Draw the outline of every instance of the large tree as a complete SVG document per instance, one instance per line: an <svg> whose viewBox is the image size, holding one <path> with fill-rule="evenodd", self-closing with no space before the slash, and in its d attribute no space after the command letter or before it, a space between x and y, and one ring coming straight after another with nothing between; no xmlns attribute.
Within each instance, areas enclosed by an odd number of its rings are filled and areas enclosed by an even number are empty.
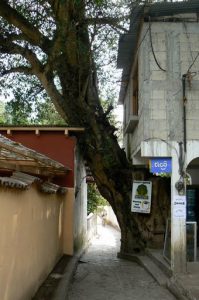
<svg viewBox="0 0 199 300"><path fill-rule="evenodd" d="M21 73L27 76L27 81L30 76L34 76L51 99L60 115L66 120L70 126L84 127L86 131L78 138L83 156L90 168L100 192L110 203L117 217L121 230L121 252L132 252L144 249L148 241L147 217L138 216L131 214L130 203L132 180L132 165L128 162L124 150L119 147L114 128L110 123L108 118L109 110L104 111L99 96L96 69L93 52L101 42L95 39L96 34L101 31L103 25L108 24L109 28L105 35L112 28L120 31L122 28L114 14L114 6L121 5L120 1L91 0L0 0L0 17L1 31L0 35L1 75L8 80L10 75L13 80L15 74ZM133 1L138 5L139 0Z"/></svg>

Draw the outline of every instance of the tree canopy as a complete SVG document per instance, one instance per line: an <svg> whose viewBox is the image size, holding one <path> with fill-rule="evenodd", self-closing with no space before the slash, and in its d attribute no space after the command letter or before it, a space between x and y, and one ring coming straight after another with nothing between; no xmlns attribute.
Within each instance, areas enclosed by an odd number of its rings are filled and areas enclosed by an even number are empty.
<svg viewBox="0 0 199 300"><path fill-rule="evenodd" d="M68 122L69 126L85 127L84 134L80 135L78 139L82 155L89 165L100 193L108 200L116 214L121 230L121 250L127 252L142 250L147 244L147 236L142 226L143 218L137 219L132 214L130 208L131 203L130 199L132 182L132 167L127 159L124 151L118 144L115 127L110 123L108 117L112 107L108 106L106 111L103 107L100 98L99 88L104 86L105 82L110 81L109 92L111 86L113 93L115 88L111 82L114 74L108 75L108 65L115 63L116 52L110 50L116 47L115 40L118 34L127 30L129 11L144 1L112 0L8 0L0 0L0 21L1 25L0 42L1 84L2 92L8 92L7 87L12 89L12 85L24 87L24 83L21 76L26 76L27 82L31 82L32 77L38 88L35 92L44 93L49 97L64 120ZM101 73L102 81L97 80ZM108 52L103 51L107 46ZM104 93L103 98L108 94Z"/></svg>

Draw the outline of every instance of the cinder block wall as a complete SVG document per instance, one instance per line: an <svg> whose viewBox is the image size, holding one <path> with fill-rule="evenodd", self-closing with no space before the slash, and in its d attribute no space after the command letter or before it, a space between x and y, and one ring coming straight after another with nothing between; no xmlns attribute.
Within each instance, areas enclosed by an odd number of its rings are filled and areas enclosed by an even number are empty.
<svg viewBox="0 0 199 300"><path fill-rule="evenodd" d="M153 46L156 58L160 65L166 72L159 69L154 59L151 48L149 33L145 34L148 29L149 24L145 23L142 29L140 40L145 36L138 53L139 103L139 122L137 127L129 137L129 143L131 147L131 154L135 151L142 141L148 139L160 139L178 141L183 139L183 111L182 88L182 75L186 73L197 55L199 48L199 34L198 23L188 22L184 25L183 22L152 22L151 26ZM197 59L192 67L190 71L194 72L189 84L186 85L187 108L187 140L199 140L198 122L199 106L198 102L199 94L199 59ZM132 100L131 94L133 87L132 81L133 72L130 77L129 85L125 100L126 110L126 123L132 112L131 106Z"/></svg>

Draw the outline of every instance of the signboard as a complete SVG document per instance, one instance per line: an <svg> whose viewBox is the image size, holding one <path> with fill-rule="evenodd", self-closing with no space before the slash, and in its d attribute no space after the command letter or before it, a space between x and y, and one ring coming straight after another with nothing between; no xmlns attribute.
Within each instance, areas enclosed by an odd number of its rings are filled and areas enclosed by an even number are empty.
<svg viewBox="0 0 199 300"><path fill-rule="evenodd" d="M171 158L155 158L150 160L150 172L153 173L171 173L172 171L172 163Z"/></svg>
<svg viewBox="0 0 199 300"><path fill-rule="evenodd" d="M133 182L132 197L132 201L131 210L132 212L143 213L150 213L151 205L151 199L152 183L149 181L135 181Z"/></svg>
<svg viewBox="0 0 199 300"><path fill-rule="evenodd" d="M182 218L186 219L186 196L183 196L177 195L174 197L173 208L173 217L176 218Z"/></svg>

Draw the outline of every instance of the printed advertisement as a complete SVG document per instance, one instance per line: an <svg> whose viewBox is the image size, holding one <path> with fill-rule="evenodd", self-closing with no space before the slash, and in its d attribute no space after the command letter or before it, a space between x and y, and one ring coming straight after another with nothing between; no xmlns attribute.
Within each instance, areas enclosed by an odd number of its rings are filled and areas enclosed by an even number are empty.
<svg viewBox="0 0 199 300"><path fill-rule="evenodd" d="M150 213L151 207L151 201L152 183L149 181L135 181L133 182L132 197L132 201L131 210L132 212L143 213Z"/></svg>
<svg viewBox="0 0 199 300"><path fill-rule="evenodd" d="M181 218L185 219L186 217L186 196L182 196L176 195L174 199L173 206L173 214L174 218Z"/></svg>

